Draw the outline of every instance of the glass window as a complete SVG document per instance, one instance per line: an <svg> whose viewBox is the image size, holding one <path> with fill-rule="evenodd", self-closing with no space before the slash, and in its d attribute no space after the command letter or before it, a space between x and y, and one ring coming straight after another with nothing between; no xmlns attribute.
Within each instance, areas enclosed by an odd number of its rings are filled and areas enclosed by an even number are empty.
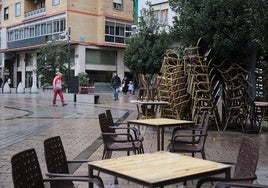
<svg viewBox="0 0 268 188"><path fill-rule="evenodd" d="M29 28L25 28L24 31L24 36L25 38L29 38L30 35Z"/></svg>
<svg viewBox="0 0 268 188"><path fill-rule="evenodd" d="M21 3L19 2L20 3L16 3L15 6L15 16L20 16L21 14Z"/></svg>
<svg viewBox="0 0 268 188"><path fill-rule="evenodd" d="M9 8L7 7L5 8L4 9L4 20L7 20L9 16Z"/></svg>
<svg viewBox="0 0 268 188"><path fill-rule="evenodd" d="M54 25L53 31L54 30L53 32L56 33L60 31L59 25L59 21L54 21L53 25Z"/></svg>
<svg viewBox="0 0 268 188"><path fill-rule="evenodd" d="M35 35L34 29L35 31L34 27L31 27L30 30L30 37L34 37Z"/></svg>
<svg viewBox="0 0 268 188"><path fill-rule="evenodd" d="M125 43L126 40L125 39L131 35L131 23L127 22L121 22L118 20L114 20L114 22L111 20L107 21L106 20L105 33L105 41L107 42L124 43Z"/></svg>
<svg viewBox="0 0 268 188"><path fill-rule="evenodd" d="M112 51L98 50L94 50L88 49L86 52L86 64L90 64L107 65L115 65L116 63L116 51Z"/></svg>
<svg viewBox="0 0 268 188"><path fill-rule="evenodd" d="M45 35L46 33L46 23L42 23L41 26L41 35Z"/></svg>
<svg viewBox="0 0 268 188"><path fill-rule="evenodd" d="M123 0L113 0L113 5L114 9L121 10L123 10Z"/></svg>
<svg viewBox="0 0 268 188"><path fill-rule="evenodd" d="M47 34L53 33L52 32L52 23L48 23L47 26Z"/></svg>
<svg viewBox="0 0 268 188"><path fill-rule="evenodd" d="M52 5L56 5L60 4L60 0L52 0Z"/></svg>
<svg viewBox="0 0 268 188"><path fill-rule="evenodd" d="M40 24L36 25L35 26L35 36L40 36L41 31L40 28Z"/></svg>
<svg viewBox="0 0 268 188"><path fill-rule="evenodd" d="M65 18L64 20L60 20L60 31L65 31L66 29L66 25Z"/></svg>

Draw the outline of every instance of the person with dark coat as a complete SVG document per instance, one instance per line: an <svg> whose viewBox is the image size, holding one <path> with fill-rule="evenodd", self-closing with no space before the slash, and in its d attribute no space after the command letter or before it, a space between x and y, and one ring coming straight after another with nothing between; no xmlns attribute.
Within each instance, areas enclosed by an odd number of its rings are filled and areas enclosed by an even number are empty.
<svg viewBox="0 0 268 188"><path fill-rule="evenodd" d="M114 101L117 100L119 100L118 96L119 88L121 85L121 80L117 73L115 72L111 80L111 86L113 90L113 93Z"/></svg>
<svg viewBox="0 0 268 188"><path fill-rule="evenodd" d="M125 76L122 81L122 91L125 95L128 91L128 87L129 81L126 76Z"/></svg>

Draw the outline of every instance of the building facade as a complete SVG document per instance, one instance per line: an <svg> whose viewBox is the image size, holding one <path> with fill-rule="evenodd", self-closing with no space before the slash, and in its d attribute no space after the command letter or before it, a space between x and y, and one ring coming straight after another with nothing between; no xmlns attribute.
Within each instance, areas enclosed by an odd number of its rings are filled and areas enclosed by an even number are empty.
<svg viewBox="0 0 268 188"><path fill-rule="evenodd" d="M175 14L171 9L169 5L169 4L168 0L139 0L138 5L138 9L140 10L144 9L148 9L148 7L146 4L147 1L149 1L151 5L152 9L153 7L155 17L156 17L159 22L159 23L171 26L173 25L173 18L175 15ZM138 11L138 17L140 17L140 11Z"/></svg>
<svg viewBox="0 0 268 188"><path fill-rule="evenodd" d="M40 86L35 70L36 60L37 55L36 50L39 46L44 45L48 42L54 40L58 40L64 42L61 37L69 29L68 40L70 45L71 67L71 76L75 76L81 72L87 72L90 79L95 82L110 82L113 71L117 71L121 78L130 71L124 66L123 59L123 52L126 47L126 39L131 33L131 27L133 23L133 14L137 8L138 1L128 0L78 0L74 1L70 0L0 0L1 11L1 35L0 68L0 76L4 80L9 76L12 80L12 86L16 88L20 82L24 88L31 88L33 91Z"/></svg>

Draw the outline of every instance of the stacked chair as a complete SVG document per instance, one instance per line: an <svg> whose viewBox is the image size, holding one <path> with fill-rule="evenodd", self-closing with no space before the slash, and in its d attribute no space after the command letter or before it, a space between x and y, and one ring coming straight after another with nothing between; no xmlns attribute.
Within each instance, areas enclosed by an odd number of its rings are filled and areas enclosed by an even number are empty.
<svg viewBox="0 0 268 188"><path fill-rule="evenodd" d="M226 60L228 61L223 61L223 63L217 66L217 70L221 73L224 83L223 91L224 95L223 99L225 111L226 120L223 126L223 132L227 129L228 126L239 126L244 133L248 118L250 114L252 103L253 100L248 91L251 86L247 79L247 75L250 73L244 69L237 64Z"/></svg>
<svg viewBox="0 0 268 188"><path fill-rule="evenodd" d="M168 101L169 105L165 106L163 110L163 113L164 117L176 119L186 119L185 110L189 103L189 96L186 92L187 85L186 87L187 75L184 73L186 73L185 68L176 52L177 51L168 50L170 51L167 51L163 61L161 69L162 79L159 85L159 89L160 99L163 101Z"/></svg>
<svg viewBox="0 0 268 188"><path fill-rule="evenodd" d="M210 117L214 120L219 131L218 115L217 111L212 90L214 82L213 69L211 66L212 58L211 60L210 54L211 50L207 50L203 40L204 39L200 38L197 43L194 47L185 48L183 60L184 60L184 64L187 68L187 72L188 76L187 84L188 86L187 91L190 95L191 98L192 118L196 123L199 123L202 115L202 111L207 111L214 116Z"/></svg>

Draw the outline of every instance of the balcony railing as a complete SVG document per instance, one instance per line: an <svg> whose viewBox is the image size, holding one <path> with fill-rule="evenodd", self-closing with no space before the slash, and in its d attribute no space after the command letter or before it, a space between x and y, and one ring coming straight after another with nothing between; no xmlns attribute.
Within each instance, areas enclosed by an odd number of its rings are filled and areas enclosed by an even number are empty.
<svg viewBox="0 0 268 188"><path fill-rule="evenodd" d="M46 8L40 8L42 9L38 9L25 13L25 19L28 19L39 16L44 15L46 10L44 9Z"/></svg>

